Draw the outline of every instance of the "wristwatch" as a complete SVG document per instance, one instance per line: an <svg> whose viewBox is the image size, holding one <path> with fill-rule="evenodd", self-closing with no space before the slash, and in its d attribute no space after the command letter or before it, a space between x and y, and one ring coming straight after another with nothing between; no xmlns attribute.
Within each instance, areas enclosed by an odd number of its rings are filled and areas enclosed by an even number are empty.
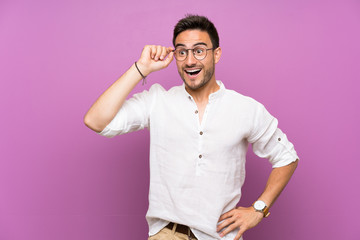
<svg viewBox="0 0 360 240"><path fill-rule="evenodd" d="M255 211L263 213L263 214L265 218L269 216L270 214L269 209L266 205L262 200L259 200L255 201L253 205L252 205L255 210Z"/></svg>

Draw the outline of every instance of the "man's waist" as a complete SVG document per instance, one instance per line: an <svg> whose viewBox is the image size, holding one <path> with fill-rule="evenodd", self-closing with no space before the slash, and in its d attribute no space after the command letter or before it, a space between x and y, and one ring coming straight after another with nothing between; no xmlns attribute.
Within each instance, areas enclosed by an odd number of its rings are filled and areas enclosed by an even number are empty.
<svg viewBox="0 0 360 240"><path fill-rule="evenodd" d="M187 225L178 224L171 222L165 227L171 230L175 230L173 231L184 234L192 238L195 238L195 236L191 230L190 227L186 226Z"/></svg>

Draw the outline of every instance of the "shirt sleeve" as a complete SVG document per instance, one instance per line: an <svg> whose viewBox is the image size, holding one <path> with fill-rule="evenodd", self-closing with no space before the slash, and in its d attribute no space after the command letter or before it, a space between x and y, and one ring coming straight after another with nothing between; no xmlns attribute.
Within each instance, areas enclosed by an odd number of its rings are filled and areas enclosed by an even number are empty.
<svg viewBox="0 0 360 240"><path fill-rule="evenodd" d="M252 145L253 150L256 155L262 158L267 158L274 168L285 166L299 159L292 143L288 140L286 135L278 127L278 120L271 115L265 108L263 105L259 104L258 108L256 111L253 122L254 124L253 130L248 140Z"/></svg>
<svg viewBox="0 0 360 240"><path fill-rule="evenodd" d="M150 91L145 90L141 93L135 94L130 99L126 100L121 108L114 118L99 134L110 138L119 135L143 129L149 127L149 119L152 108L155 103L157 93L163 88L158 84L153 84L149 90Z"/></svg>

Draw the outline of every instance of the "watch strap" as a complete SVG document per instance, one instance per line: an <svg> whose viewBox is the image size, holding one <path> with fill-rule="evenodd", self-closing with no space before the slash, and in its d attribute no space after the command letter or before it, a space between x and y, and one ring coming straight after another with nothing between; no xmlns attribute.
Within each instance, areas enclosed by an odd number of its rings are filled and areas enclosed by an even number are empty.
<svg viewBox="0 0 360 240"><path fill-rule="evenodd" d="M263 210L264 217L266 218L270 215L269 208L267 205Z"/></svg>

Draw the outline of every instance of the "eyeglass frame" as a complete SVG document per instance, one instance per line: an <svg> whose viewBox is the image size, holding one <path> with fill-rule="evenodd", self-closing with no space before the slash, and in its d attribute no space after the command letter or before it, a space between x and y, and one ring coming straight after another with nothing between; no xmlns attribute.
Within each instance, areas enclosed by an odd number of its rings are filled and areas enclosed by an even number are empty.
<svg viewBox="0 0 360 240"><path fill-rule="evenodd" d="M204 60L207 56L207 51L209 50L213 50L217 49L213 47L214 48L208 48L208 49L204 47L206 51L206 53L204 57L205 58L199 59L196 57L194 52L195 48L197 48L200 46L195 46L194 48L190 48L188 49L184 48L184 49L186 52L186 57L182 60L178 60L176 57L176 53L175 55L176 48L170 52L174 52L174 56L177 61L185 61L187 58L189 54L188 53L189 50L193 50L191 51L192 53L194 58L200 61Z"/></svg>

